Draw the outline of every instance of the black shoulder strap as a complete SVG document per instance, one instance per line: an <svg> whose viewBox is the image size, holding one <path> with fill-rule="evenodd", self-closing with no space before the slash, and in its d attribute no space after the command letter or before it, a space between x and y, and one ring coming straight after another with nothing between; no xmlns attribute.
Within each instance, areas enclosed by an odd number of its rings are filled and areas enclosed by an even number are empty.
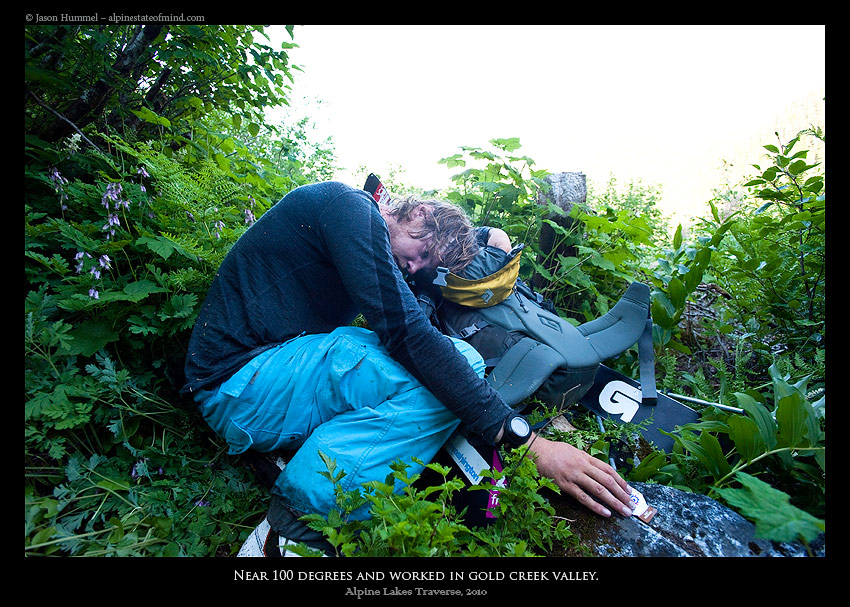
<svg viewBox="0 0 850 607"><path fill-rule="evenodd" d="M640 381L643 394L643 401L647 404L655 404L657 400L655 377L654 350L652 343L651 299L649 287L643 283L633 282L628 288L625 294L606 314L599 318L581 325L577 328L587 339L602 361L612 358L623 352L634 344L638 345L640 372Z"/></svg>
<svg viewBox="0 0 850 607"><path fill-rule="evenodd" d="M656 405L658 396L657 393L655 371L654 349L652 335L653 322L650 314L648 315L644 329L638 341L638 345L640 376L640 382L642 393L643 404Z"/></svg>

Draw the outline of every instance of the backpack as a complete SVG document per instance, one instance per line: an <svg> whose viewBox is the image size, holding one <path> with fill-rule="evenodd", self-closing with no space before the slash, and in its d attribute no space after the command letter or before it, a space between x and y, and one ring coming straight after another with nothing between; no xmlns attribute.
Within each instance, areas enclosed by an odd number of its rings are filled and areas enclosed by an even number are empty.
<svg viewBox="0 0 850 607"><path fill-rule="evenodd" d="M414 276L411 285L423 310L443 334L465 340L484 357L487 380L510 406L515 407L527 399L534 398L549 408L561 409L579 400L592 386L601 363L622 353L635 344L640 348L642 400L646 404L654 404L657 395L654 376L654 355L651 339L650 291L646 284L633 282L618 302L601 318L576 326L558 315L551 304L518 277L519 263L524 246L520 245L508 253L490 246L482 247L475 259L459 276L440 267L435 274Z"/></svg>
<svg viewBox="0 0 850 607"><path fill-rule="evenodd" d="M464 340L475 348L485 360L487 380L510 406L515 407L529 398L535 398L548 407L560 409L580 400L592 386L601 363L620 354L637 343L639 351L641 397L644 404L654 405L657 399L652 341L649 286L638 282L632 283L618 302L601 318L576 326L560 317L551 304L519 278L520 258L525 245L520 244L509 252L485 245L459 276L440 266L434 274L417 273L408 281L423 311L443 334ZM363 188L378 203L389 203L389 195L377 176L370 173Z"/></svg>
<svg viewBox="0 0 850 607"><path fill-rule="evenodd" d="M643 403L654 405L656 400L649 287L639 282L632 283L618 302L601 318L576 326L560 317L552 305L517 277L523 248L521 244L509 253L485 245L460 276L439 267L434 275L418 273L411 279L411 287L416 294L421 308L442 333L467 341L483 356L486 365L485 378L511 407L521 411L527 398L539 401L555 415L579 400L595 386L598 370L609 371L601 363L638 343L642 378L639 392ZM479 485L484 469L502 470L502 461L498 450L467 438L457 430L443 446L446 454L471 485ZM484 526L495 523L500 486L494 483L487 491L462 493L454 498L457 506L465 508L467 525ZM582 402L584 406L597 414L604 413ZM549 421L545 419L532 427L536 430ZM605 385L616 385L620 380L605 380ZM436 461L447 465L451 462L438 456Z"/></svg>

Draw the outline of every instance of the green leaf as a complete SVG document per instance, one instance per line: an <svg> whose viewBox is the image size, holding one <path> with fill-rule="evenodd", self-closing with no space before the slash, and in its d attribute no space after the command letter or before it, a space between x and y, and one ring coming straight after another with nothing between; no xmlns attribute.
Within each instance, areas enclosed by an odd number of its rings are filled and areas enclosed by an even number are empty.
<svg viewBox="0 0 850 607"><path fill-rule="evenodd" d="M683 225L679 224L675 232L673 242L673 246L676 251L681 247L683 241L682 226Z"/></svg>
<svg viewBox="0 0 850 607"><path fill-rule="evenodd" d="M438 164L446 164L448 168L462 167L466 165L465 161L462 154L455 154L455 155L438 160Z"/></svg>
<svg viewBox="0 0 850 607"><path fill-rule="evenodd" d="M739 489L731 488L717 490L721 497L741 514L755 523L755 537L782 542L791 542L801 538L808 542L816 539L819 534L825 531L825 522L790 504L787 494L754 477L739 471L735 477L744 487Z"/></svg>
<svg viewBox="0 0 850 607"><path fill-rule="evenodd" d="M683 447L693 454L700 462L706 470L716 481L724 477L731 471L731 467L723 454L722 449L717 438L705 431L700 434L699 443L688 439L678 438Z"/></svg>
<svg viewBox="0 0 850 607"><path fill-rule="evenodd" d="M590 446L589 451L590 455L597 458L603 461L607 462L609 455L609 449L610 447L609 442L603 439L598 440Z"/></svg>
<svg viewBox="0 0 850 607"><path fill-rule="evenodd" d="M165 236L158 236L153 238L149 237L141 237L137 239L136 244L141 245L145 245L151 250L159 255L164 259L168 259L172 253L176 252L193 261L197 261L197 257L186 250L177 243Z"/></svg>
<svg viewBox="0 0 850 607"><path fill-rule="evenodd" d="M676 310L684 309L686 300L688 294L685 289L685 286L679 278L674 277L669 281L667 292L671 303Z"/></svg>
<svg viewBox="0 0 850 607"><path fill-rule="evenodd" d="M789 173L793 175L797 175L807 169L806 161L802 160L798 160L790 164L788 168Z"/></svg>
<svg viewBox="0 0 850 607"><path fill-rule="evenodd" d="M642 460L637 467L633 469L629 476L630 480L637 482L644 482L653 476L658 473L659 469L667 463L667 457L664 452L654 451Z"/></svg>
<svg viewBox="0 0 850 607"><path fill-rule="evenodd" d="M170 127L171 125L170 121L166 118L162 117L158 115L147 107L142 107L138 110L131 110L131 112L144 121L150 123Z"/></svg>
<svg viewBox="0 0 850 607"><path fill-rule="evenodd" d="M69 333L74 339L70 342L63 344L62 353L70 355L81 354L85 356L90 356L94 354L106 345L106 344L119 339L119 334L110 329L108 325L104 322L90 320L77 325Z"/></svg>
<svg viewBox="0 0 850 607"><path fill-rule="evenodd" d="M158 293L167 292L167 289L158 286L151 281L144 279L127 284L124 288L123 291L128 297L130 301L137 302L154 293Z"/></svg>
<svg viewBox="0 0 850 607"><path fill-rule="evenodd" d="M757 426L762 440L769 451L777 444L777 429L776 424L772 417L765 407L756 401L753 397L748 394L742 393L735 393L736 400L738 405L745 410L748 415Z"/></svg>
<svg viewBox="0 0 850 607"><path fill-rule="evenodd" d="M118 543L124 536L124 528L122 523L118 517L111 517L108 522L109 524L113 525L113 529L106 540L110 543Z"/></svg>
<svg viewBox="0 0 850 607"><path fill-rule="evenodd" d="M505 151L510 152L520 148L521 146L519 138L514 137L514 138L499 139L495 139L489 140L493 145L504 150Z"/></svg>
<svg viewBox="0 0 850 607"><path fill-rule="evenodd" d="M820 433L818 420L813 408L798 391L779 399L776 412L776 418L778 425L778 435L783 445L791 448L812 446L817 442Z"/></svg>
<svg viewBox="0 0 850 607"><path fill-rule="evenodd" d="M710 460L711 464L710 470L715 479L719 479L725 476L731 472L731 467L724 454L718 439L713 435L708 432L702 432L700 436L700 445Z"/></svg>
<svg viewBox="0 0 850 607"><path fill-rule="evenodd" d="M702 280L706 269L710 261L712 251L708 248L702 248L694 253L693 262L688 271L683 277L683 281L684 287L687 293L693 293Z"/></svg>
<svg viewBox="0 0 850 607"><path fill-rule="evenodd" d="M176 249L175 245L165 237L159 236L154 238L146 237L141 237L135 242L139 245L146 245L149 249L158 254L162 258L167 260Z"/></svg>
<svg viewBox="0 0 850 607"><path fill-rule="evenodd" d="M654 291L652 296L651 308L653 320L661 327L667 329L672 329L674 324L673 319L676 310L666 295L662 292L658 291Z"/></svg>
<svg viewBox="0 0 850 607"><path fill-rule="evenodd" d="M105 489L113 491L129 491L130 487L127 483L120 482L109 479L104 479L95 484L97 485L95 486Z"/></svg>
<svg viewBox="0 0 850 607"><path fill-rule="evenodd" d="M737 451L743 460L749 463L756 457L762 454L766 451L764 441L755 422L748 417L739 415L733 415L728 419L729 433L730 438L734 443Z"/></svg>

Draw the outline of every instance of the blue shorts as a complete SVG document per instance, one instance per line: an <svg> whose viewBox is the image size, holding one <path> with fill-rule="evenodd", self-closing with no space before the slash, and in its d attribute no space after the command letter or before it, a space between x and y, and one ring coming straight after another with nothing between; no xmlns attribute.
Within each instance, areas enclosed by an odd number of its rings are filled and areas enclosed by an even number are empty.
<svg viewBox="0 0 850 607"><path fill-rule="evenodd" d="M227 441L231 455L252 448L259 451L298 450L278 478L272 491L281 496L290 507L303 512L326 514L336 506L332 484L318 473L327 471L318 452L336 460L337 467L346 473L341 483L343 490L352 490L371 480L384 481L391 472L390 464L398 459L413 465L407 474L418 473L423 467L412 463L413 456L428 464L460 421L386 351L374 332L355 327L341 327L330 333L299 337L261 353L213 391L202 392L195 398L208 425ZM478 352L461 340L452 340L482 378L485 366ZM360 519L368 514L358 512Z"/></svg>

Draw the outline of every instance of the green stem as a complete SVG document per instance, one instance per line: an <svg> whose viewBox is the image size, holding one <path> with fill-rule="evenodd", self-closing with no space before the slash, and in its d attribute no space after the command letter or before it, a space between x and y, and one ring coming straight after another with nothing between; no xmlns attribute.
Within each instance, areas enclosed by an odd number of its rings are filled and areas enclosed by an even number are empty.
<svg viewBox="0 0 850 607"><path fill-rule="evenodd" d="M717 489L730 477L752 464L760 460L775 454L783 452L800 451L824 451L826 447L785 447L766 452L749 461L740 464L734 468L727 474L717 481L711 489L712 494Z"/></svg>

